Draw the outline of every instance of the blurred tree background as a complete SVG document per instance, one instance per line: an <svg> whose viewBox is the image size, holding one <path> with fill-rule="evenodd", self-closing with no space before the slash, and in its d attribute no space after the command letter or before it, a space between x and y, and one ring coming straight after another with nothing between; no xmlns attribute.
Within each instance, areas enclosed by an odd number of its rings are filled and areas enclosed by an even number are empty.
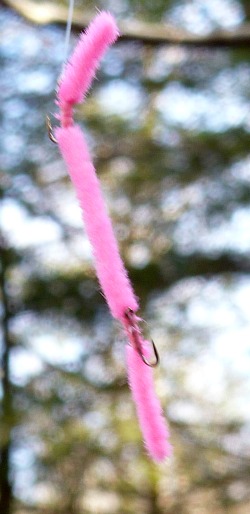
<svg viewBox="0 0 250 514"><path fill-rule="evenodd" d="M146 457L126 380L124 357L125 336L110 315L97 285L89 244L82 226L80 210L57 148L46 136L45 115L54 111L55 86L62 65L67 1L0 1L0 73L1 271L1 337L0 514L195 514L219 513L245 514L250 512L250 419L249 415L250 313L250 162L249 158L250 0L139 0L97 1L76 0L71 48L75 43L82 16L90 19L98 9L110 9L124 30L124 37L107 53L90 95L76 115L87 135L126 265L142 304L142 315L161 354L161 365L155 372L156 386L170 426L174 454L171 460L157 467Z"/></svg>

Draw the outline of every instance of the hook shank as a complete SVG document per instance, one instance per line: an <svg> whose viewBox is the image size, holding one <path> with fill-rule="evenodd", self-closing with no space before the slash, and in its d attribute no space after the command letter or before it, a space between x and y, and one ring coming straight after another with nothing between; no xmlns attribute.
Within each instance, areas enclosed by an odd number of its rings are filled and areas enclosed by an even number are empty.
<svg viewBox="0 0 250 514"><path fill-rule="evenodd" d="M53 133L53 129L50 118L47 114L46 119L46 125L49 138L52 142L56 144L58 143Z"/></svg>

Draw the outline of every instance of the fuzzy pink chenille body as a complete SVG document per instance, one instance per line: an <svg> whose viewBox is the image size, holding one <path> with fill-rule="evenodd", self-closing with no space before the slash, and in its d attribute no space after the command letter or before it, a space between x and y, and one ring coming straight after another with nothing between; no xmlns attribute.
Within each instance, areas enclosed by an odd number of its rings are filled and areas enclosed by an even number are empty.
<svg viewBox="0 0 250 514"><path fill-rule="evenodd" d="M88 149L83 135L79 126L75 125L70 127L57 129L56 135L62 155L67 165L68 171L77 193L78 199L82 209L83 217L85 228L92 246L95 260L97 275L103 292L112 314L116 319L121 319L125 311L128 307L136 311L139 307L119 253L111 222L106 209L101 192L99 181L89 155Z"/></svg>
<svg viewBox="0 0 250 514"><path fill-rule="evenodd" d="M106 50L118 37L118 31L114 18L108 13L102 12L96 16L85 33L81 34L80 39L72 56L62 74L58 88L57 101L60 111L61 127L56 129L55 135L61 152L66 164L81 207L86 231L92 245L97 274L99 281L112 315L122 323L127 332L130 341L135 341L140 344L145 356L149 356L149 344L143 340L137 324L133 326L131 330L136 332L136 337L129 332L129 318L125 316L129 312L136 313L139 308L139 304L120 255L110 219L104 203L99 181L94 168L84 136L79 126L75 125L73 119L73 106L83 100L90 86L101 58ZM160 461L171 454L171 446L168 441L168 432L159 401L154 391L153 376L152 368L146 365L136 347L128 345L127 350L128 379L133 398L135 402L140 425L143 435L145 446L150 456L156 461Z"/></svg>
<svg viewBox="0 0 250 514"><path fill-rule="evenodd" d="M145 365L138 353L128 344L126 350L128 374L128 379L132 394L136 407L138 417L144 439L144 443L147 450L154 460L159 462L171 453L171 446L168 441L169 435L168 430L163 415L162 409L160 405L159 400L154 391L153 373L152 368ZM144 350L147 354L147 340L144 343Z"/></svg>

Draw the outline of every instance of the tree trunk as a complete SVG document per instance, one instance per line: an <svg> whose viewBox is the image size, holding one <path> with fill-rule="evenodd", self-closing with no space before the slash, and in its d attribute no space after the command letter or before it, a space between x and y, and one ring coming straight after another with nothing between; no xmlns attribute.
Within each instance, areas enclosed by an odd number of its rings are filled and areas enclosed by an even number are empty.
<svg viewBox="0 0 250 514"><path fill-rule="evenodd" d="M6 251L1 239L1 264L0 279L2 310L2 347L1 370L2 392L1 417L1 433L0 452L0 513L5 514L10 514L11 510L12 488L10 478L10 458L11 436L12 404L12 399L10 377L10 350L11 344L9 330L10 313L8 303L6 287Z"/></svg>

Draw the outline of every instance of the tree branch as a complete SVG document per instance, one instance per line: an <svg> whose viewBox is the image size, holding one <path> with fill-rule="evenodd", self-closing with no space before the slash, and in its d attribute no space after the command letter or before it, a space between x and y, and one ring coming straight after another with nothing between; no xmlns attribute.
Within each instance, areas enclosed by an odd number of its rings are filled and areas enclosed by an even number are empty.
<svg viewBox="0 0 250 514"><path fill-rule="evenodd" d="M246 274L250 274L250 260L246 257L231 253L222 253L215 256L211 256L200 253L195 253L185 256L172 251L165 254L160 262L154 263L149 263L144 269L132 269L128 271L137 292L142 298L146 297L149 290L157 290L166 289L172 286L179 281L183 279L187 279L193 277L214 277L227 274L237 275L242 273Z"/></svg>
<svg viewBox="0 0 250 514"><path fill-rule="evenodd" d="M120 40L137 41L155 46L165 44L173 44L198 47L243 47L250 44L250 24L246 23L233 30L217 30L207 35L198 35L174 26L170 24L149 23L136 20L132 21L127 22L124 21L119 23L121 34ZM65 25L67 21L68 11L67 6L56 5L50 2L37 3L33 0L0 0L0 4L13 9L27 20L40 25L54 24L61 25ZM88 12L79 9L75 9L72 24L72 30L77 32L85 28L93 17L93 13Z"/></svg>

